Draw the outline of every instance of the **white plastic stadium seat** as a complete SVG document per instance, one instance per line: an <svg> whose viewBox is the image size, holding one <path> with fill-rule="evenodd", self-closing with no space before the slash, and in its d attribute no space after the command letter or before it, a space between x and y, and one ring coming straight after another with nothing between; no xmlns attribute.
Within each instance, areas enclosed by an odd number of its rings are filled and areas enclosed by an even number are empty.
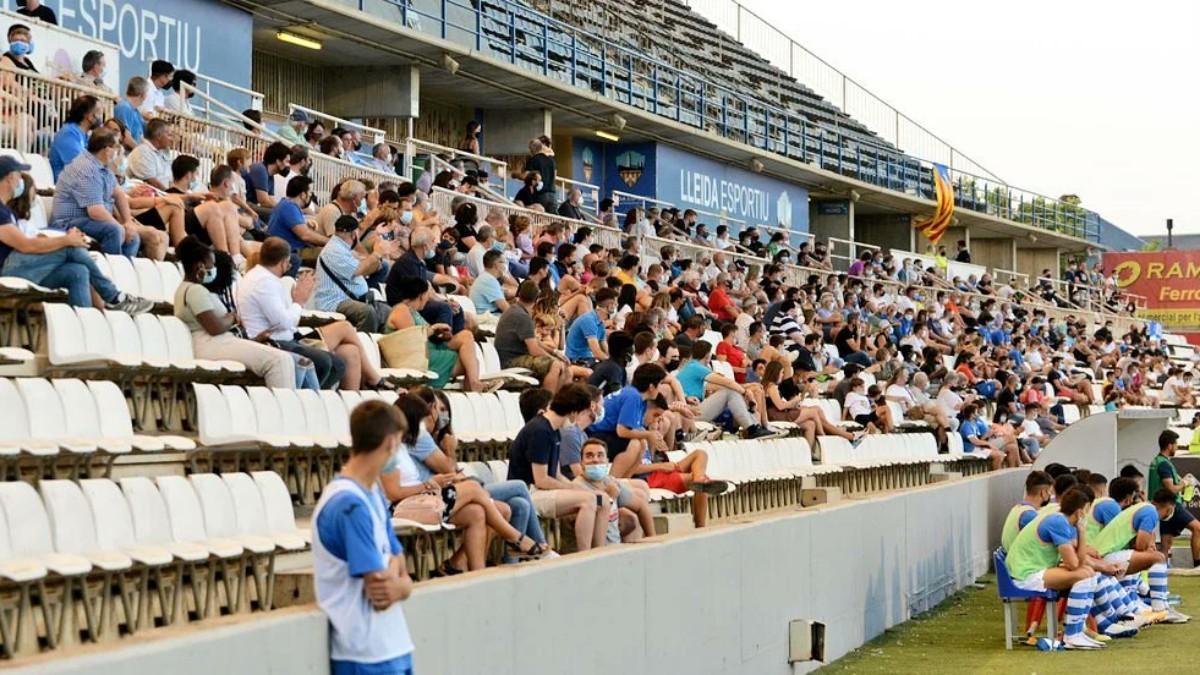
<svg viewBox="0 0 1200 675"><path fill-rule="evenodd" d="M119 484L132 516L133 530L137 545L142 546L156 546L164 548L177 558L186 562L203 562L209 558L209 550L198 542L177 541L173 535L170 518L163 498L153 482L148 477L129 477L120 479Z"/></svg>
<svg viewBox="0 0 1200 675"><path fill-rule="evenodd" d="M69 577L83 575L91 571L92 565L86 558L72 554L55 553L51 536L51 527L43 505L33 487L23 481L0 482L0 501L8 526L9 540L14 557L31 559L56 574Z"/></svg>
<svg viewBox="0 0 1200 675"><path fill-rule="evenodd" d="M192 474L188 479L198 499L203 516L204 528L210 539L214 538L227 539L235 542L253 553L263 554L272 552L275 547L274 541L268 538L248 533L242 533L238 523L239 516L232 496L224 480L215 474Z"/></svg>
<svg viewBox="0 0 1200 675"><path fill-rule="evenodd" d="M237 517L239 533L243 535L254 535L267 538L280 548L286 550L301 550L307 545L304 539L294 527L279 531L272 530L268 523L266 507L260 490L250 475L243 473L224 473L221 477L229 491Z"/></svg>
<svg viewBox="0 0 1200 675"><path fill-rule="evenodd" d="M242 555L244 547L238 542L230 539L210 537L205 528L204 513L198 496L189 481L181 476L157 476L155 482L166 508L169 520L171 534L175 541L192 543L201 546L211 554L220 558L234 558Z"/></svg>
<svg viewBox="0 0 1200 675"><path fill-rule="evenodd" d="M109 572L129 570L133 564L129 556L117 550L107 550L101 547L97 540L91 507L77 483L69 480L41 480L38 485L50 526L54 550L60 553L77 555L86 559L95 567Z"/></svg>
<svg viewBox="0 0 1200 675"><path fill-rule="evenodd" d="M291 498L286 486L281 478L277 473L268 471L251 472L251 476L261 495L266 513L267 525L270 530L275 533L290 533L300 537L305 541L311 544L311 531L296 528Z"/></svg>
<svg viewBox="0 0 1200 675"><path fill-rule="evenodd" d="M148 566L160 566L169 564L174 558L165 547L137 544L132 517L128 504L116 483L107 479L86 479L79 482L79 486L90 507L93 519L97 546L102 549L120 551L124 553L137 563Z"/></svg>

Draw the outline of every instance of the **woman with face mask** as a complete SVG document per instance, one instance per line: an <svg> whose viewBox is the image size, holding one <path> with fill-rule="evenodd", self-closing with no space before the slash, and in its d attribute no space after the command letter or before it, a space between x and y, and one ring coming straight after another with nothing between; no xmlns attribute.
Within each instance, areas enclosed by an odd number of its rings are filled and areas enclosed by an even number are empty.
<svg viewBox="0 0 1200 675"><path fill-rule="evenodd" d="M174 298L174 314L190 329L195 357L224 363L235 362L265 379L267 386L291 389L296 387L295 366L291 354L262 343L255 342L235 335L232 331L238 324L237 314L227 310L224 303L205 286L219 282L217 262L213 250L193 237L185 237L176 248L176 254L184 269L184 280L176 290Z"/></svg>

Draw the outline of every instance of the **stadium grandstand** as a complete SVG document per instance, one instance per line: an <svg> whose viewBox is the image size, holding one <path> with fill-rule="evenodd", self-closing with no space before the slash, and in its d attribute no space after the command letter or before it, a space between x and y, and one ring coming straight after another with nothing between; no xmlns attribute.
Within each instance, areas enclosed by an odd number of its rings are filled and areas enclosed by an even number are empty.
<svg viewBox="0 0 1200 675"><path fill-rule="evenodd" d="M994 573L991 655L1018 648L1122 650L1113 640L1188 622L1167 580L1200 564L1200 525L1188 507L1197 484L1183 449L1200 447L1194 348L1143 315L1147 299L1125 291L1095 256L1120 230L1070 197L1057 199L1012 187L949 146L925 156L926 140L824 93L790 57L786 68L724 30L723 3L466 0L120 0L112 10L27 0L3 17L0 102L0 666L22 673L552 673L649 672L793 673L817 670ZM1029 600L1024 623L1011 605Z"/></svg>

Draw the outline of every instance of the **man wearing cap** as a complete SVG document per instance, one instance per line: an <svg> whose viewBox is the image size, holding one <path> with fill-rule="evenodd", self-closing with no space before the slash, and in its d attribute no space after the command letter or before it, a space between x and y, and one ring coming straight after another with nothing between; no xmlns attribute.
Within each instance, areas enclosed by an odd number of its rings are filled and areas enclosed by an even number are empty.
<svg viewBox="0 0 1200 675"><path fill-rule="evenodd" d="M92 308L92 289L105 302L105 308L133 314L146 312L154 306L151 302L119 292L113 283L101 273L87 251L87 238L79 229L72 227L61 237L47 237L24 231L18 226L15 216L6 204L22 195L25 188L23 173L30 170L30 166L11 156L0 156L0 275L24 278L42 286L65 289L68 293L68 301L71 306Z"/></svg>
<svg viewBox="0 0 1200 675"><path fill-rule="evenodd" d="M372 333L381 331L386 321L388 306L384 303L375 303L370 296L366 277L378 270L384 260L391 257L394 245L392 241L378 239L371 253L364 254L355 250L359 224L353 216L343 215L335 221L333 235L321 251L317 264L315 300L316 308L323 311L335 311L340 313L360 331Z"/></svg>
<svg viewBox="0 0 1200 675"><path fill-rule="evenodd" d="M290 146L301 145L307 145L304 137L304 133L310 121L309 117L305 111L298 109L292 111L287 120L286 124L280 126L277 132L278 136Z"/></svg>

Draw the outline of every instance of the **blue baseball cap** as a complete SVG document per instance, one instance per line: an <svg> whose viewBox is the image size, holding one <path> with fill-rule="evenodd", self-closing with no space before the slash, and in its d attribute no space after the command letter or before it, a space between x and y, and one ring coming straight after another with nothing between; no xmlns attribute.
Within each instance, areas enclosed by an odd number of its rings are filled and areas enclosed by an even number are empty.
<svg viewBox="0 0 1200 675"><path fill-rule="evenodd" d="M9 155L2 155L0 158L0 178L3 178L15 171L28 172L31 168L30 164L25 164L16 157Z"/></svg>

